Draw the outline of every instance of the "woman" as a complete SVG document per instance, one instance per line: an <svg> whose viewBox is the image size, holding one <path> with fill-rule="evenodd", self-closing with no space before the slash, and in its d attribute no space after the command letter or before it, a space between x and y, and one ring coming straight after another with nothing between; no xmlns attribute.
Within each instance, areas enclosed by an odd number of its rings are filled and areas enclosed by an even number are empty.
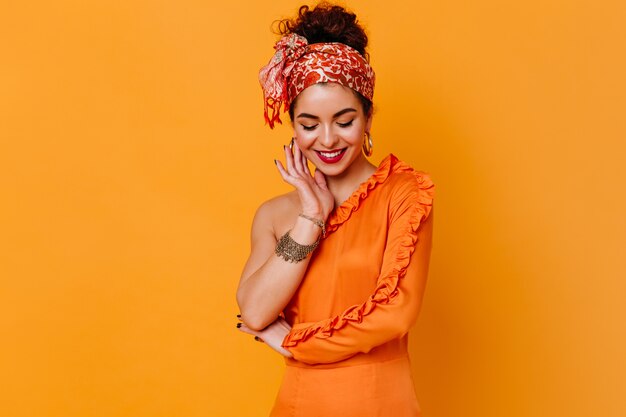
<svg viewBox="0 0 626 417"><path fill-rule="evenodd" d="M340 7L323 4L312 10L302 5L297 18L281 23L282 38L276 45L274 58L259 72L265 99L265 117L271 128L278 121L281 106L289 110L293 128L293 138L290 146L284 146L285 163L275 161L279 175L296 190L267 201L260 206L253 221L251 253L243 271L237 294L240 311L238 328L266 344L284 356L287 367L271 416L420 416L420 408L415 395L407 349L408 331L418 316L427 276L432 233L434 185L427 173L415 170L390 153L377 167L367 160L371 153L372 100L375 78L366 54L367 38L354 15ZM314 174L308 169L309 160L315 167Z"/></svg>

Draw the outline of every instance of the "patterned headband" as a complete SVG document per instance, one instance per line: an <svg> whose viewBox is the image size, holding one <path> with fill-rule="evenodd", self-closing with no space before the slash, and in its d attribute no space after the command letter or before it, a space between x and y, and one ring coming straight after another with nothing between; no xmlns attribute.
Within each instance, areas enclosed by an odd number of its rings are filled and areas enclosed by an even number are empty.
<svg viewBox="0 0 626 417"><path fill-rule="evenodd" d="M327 82L335 82L353 89L371 101L374 93L375 76L374 71L366 60L358 51L347 45L337 42L308 44L307 39L299 35L293 33L280 39L274 47L276 51L269 63L260 70L259 79L264 95L264 114L266 122L272 129L275 122L282 123L279 116L281 104L285 106L283 111L287 111L294 98L306 88L316 83Z"/></svg>

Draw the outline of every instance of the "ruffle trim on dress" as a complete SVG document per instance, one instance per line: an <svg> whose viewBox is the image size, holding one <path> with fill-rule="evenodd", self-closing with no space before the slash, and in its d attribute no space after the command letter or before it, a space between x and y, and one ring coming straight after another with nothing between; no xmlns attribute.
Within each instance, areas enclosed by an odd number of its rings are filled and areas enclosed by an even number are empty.
<svg viewBox="0 0 626 417"><path fill-rule="evenodd" d="M327 221L326 228L327 234L335 231L343 223L348 220L353 212L357 210L360 204L377 185L383 183L390 175L394 166L400 161L394 154L390 154L382 160L374 173L353 192L349 198L345 201L331 213Z"/></svg>
<svg viewBox="0 0 626 417"><path fill-rule="evenodd" d="M351 306L337 316L314 323L299 323L294 325L283 341L282 346L287 348L295 346L313 336L321 339L330 337L334 331L342 328L350 322L361 323L364 317L371 313L375 308L377 304L389 304L398 294L398 283L404 276L417 242L417 232L420 224L430 213L434 196L434 185L429 175L421 171L415 171L409 166L401 162L396 165L398 159L391 154L381 164L380 169L367 182L362 184L358 193L353 194L340 208L333 224L335 230L338 225L346 221L370 191L387 178L391 172L404 171L411 172L417 179L419 191L408 197L415 200L410 217L398 249L395 255L395 261L392 269L385 277L381 278L374 292L363 304Z"/></svg>

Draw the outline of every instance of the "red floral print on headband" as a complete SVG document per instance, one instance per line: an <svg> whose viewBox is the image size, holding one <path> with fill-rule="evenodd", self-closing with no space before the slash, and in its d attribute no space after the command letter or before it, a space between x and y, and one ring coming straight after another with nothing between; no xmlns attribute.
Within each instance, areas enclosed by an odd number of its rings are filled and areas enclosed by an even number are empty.
<svg viewBox="0 0 626 417"><path fill-rule="evenodd" d="M282 111L287 111L294 98L306 88L316 83L325 82L335 82L353 89L371 101L374 93L375 75L373 70L367 61L358 51L347 45L336 42L308 44L306 38L296 34L290 34L280 39L274 47L276 51L269 63L260 70L259 79L264 95L264 116L266 121L272 129L275 122L282 123L279 116L281 104L285 107Z"/></svg>

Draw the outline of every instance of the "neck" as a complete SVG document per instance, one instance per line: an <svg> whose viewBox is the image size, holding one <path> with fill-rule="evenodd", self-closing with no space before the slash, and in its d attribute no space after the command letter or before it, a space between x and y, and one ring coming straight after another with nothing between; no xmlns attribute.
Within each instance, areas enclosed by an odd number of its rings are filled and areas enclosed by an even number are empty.
<svg viewBox="0 0 626 417"><path fill-rule="evenodd" d="M371 163L362 155L358 159L353 162L346 170L339 175L327 177L326 180L328 187L335 199L335 207L337 207L349 198L354 191L376 171L377 167Z"/></svg>

